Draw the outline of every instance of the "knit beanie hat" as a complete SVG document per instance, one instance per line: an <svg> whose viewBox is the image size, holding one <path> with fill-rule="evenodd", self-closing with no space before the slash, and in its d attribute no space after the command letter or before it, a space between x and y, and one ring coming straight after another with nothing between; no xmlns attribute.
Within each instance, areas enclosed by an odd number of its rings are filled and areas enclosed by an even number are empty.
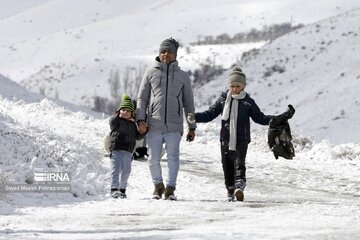
<svg viewBox="0 0 360 240"><path fill-rule="evenodd" d="M120 109L126 108L130 110L132 114L133 115L134 115L135 109L135 105L134 103L128 95L124 95L122 98L122 100L118 108L118 111L122 110Z"/></svg>
<svg viewBox="0 0 360 240"><path fill-rule="evenodd" d="M241 85L244 89L246 85L246 75L243 73L241 68L239 67L234 67L231 72L229 76L229 86L236 86Z"/></svg>
<svg viewBox="0 0 360 240"><path fill-rule="evenodd" d="M167 39L165 39L160 45L159 50L159 54L165 50L169 50L170 52L175 54L176 56L177 52L178 48L179 48L179 44L175 39L171 38Z"/></svg>

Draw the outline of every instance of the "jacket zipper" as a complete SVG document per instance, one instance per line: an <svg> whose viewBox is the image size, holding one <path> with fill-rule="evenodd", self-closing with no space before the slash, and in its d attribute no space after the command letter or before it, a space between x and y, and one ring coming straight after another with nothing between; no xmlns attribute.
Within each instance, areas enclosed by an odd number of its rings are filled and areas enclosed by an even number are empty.
<svg viewBox="0 0 360 240"><path fill-rule="evenodd" d="M180 106L180 102L179 98L183 90L183 87L182 87L178 95L177 95L178 109L178 114L180 117L181 113L180 115L181 110Z"/></svg>
<svg viewBox="0 0 360 240"><path fill-rule="evenodd" d="M164 122L166 126L167 124L167 110L168 94L168 85L169 75L169 71L170 65L167 65L166 81L166 88L165 103L165 111Z"/></svg>

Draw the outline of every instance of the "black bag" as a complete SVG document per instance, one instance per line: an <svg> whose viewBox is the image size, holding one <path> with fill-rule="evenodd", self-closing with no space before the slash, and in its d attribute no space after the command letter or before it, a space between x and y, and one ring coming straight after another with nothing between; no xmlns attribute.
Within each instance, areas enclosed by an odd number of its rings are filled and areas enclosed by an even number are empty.
<svg viewBox="0 0 360 240"><path fill-rule="evenodd" d="M290 126L287 120L293 117L295 110L292 105L288 105L289 110L280 115L273 117L269 124L268 135L268 144L274 155L277 160L279 156L288 159L292 159L295 155L294 147L291 142L292 138Z"/></svg>

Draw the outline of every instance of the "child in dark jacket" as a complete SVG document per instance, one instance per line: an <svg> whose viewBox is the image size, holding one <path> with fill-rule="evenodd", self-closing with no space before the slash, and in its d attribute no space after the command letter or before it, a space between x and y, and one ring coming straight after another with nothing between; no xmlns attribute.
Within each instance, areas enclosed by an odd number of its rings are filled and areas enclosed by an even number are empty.
<svg viewBox="0 0 360 240"><path fill-rule="evenodd" d="M236 198L237 201L243 201L244 197L244 191L246 184L246 170L245 161L248 145L251 141L250 134L250 118L255 122L262 125L268 125L273 116L265 115L261 111L255 102L244 90L246 83L246 77L240 68L235 67L230 74L228 86L229 90L221 95L221 97L205 111L194 115L197 123L202 123L211 121L221 114L222 116L220 137L221 145L221 158L225 181L225 185L228 193L228 200L232 201Z"/></svg>
<svg viewBox="0 0 360 240"><path fill-rule="evenodd" d="M112 165L111 172L112 181L111 182L111 196L115 198L126 198L126 189L131 170L132 155L136 144L136 140L140 140L145 136L146 126L139 126L139 131L134 119L135 105L133 101L126 94L122 100L115 115L109 120L111 132L110 133L110 147L109 145L111 164ZM119 181L119 175L120 177L120 184Z"/></svg>

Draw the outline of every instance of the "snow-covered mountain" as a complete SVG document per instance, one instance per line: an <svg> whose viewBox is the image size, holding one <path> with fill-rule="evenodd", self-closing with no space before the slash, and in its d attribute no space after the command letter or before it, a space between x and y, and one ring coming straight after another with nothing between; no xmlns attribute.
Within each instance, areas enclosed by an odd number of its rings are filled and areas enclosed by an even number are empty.
<svg viewBox="0 0 360 240"><path fill-rule="evenodd" d="M354 133L360 132L360 125L357 121L360 117L360 98L357 92L360 75L360 60L356 53L360 51L360 10L355 10L311 25L277 40L261 49L257 56L253 57L243 64L253 82L250 87L250 91L255 93L261 100L262 104L267 111L279 111L279 107L287 103L292 103L298 109L295 127L307 135L315 136L316 140L329 139L336 143L351 142L360 142L360 135Z"/></svg>
<svg viewBox="0 0 360 240"><path fill-rule="evenodd" d="M358 82L360 78L360 61L358 54L360 47L360 10L355 10L311 24L265 45L260 49L249 54L238 63L247 75L249 84L247 90L258 102L262 109L269 114L277 114L285 110L288 104L293 104L297 111L294 121L295 129L308 136L314 136L317 141L324 139L330 139L333 143L360 142L360 125L357 121L360 117L360 99L357 89ZM225 75L203 87L198 92L198 102L212 100L224 86ZM205 91L208 97L203 96Z"/></svg>
<svg viewBox="0 0 360 240"><path fill-rule="evenodd" d="M104 0L71 1L67 0L34 0L14 2L6 0L1 2L0 17L0 55L0 73L12 79L33 92L40 92L47 96L85 106L93 107L95 96L110 98L110 89L109 78L117 72L122 81L138 82L146 66L151 65L157 52L159 43L165 38L172 36L181 41L182 47L179 51L179 63L186 70L193 70L210 59L227 68L240 59L243 53L254 47L259 49L264 43L210 46L191 46L190 43L205 35L234 34L274 23L290 22L310 24L303 30L284 36L279 40L267 44L253 60L241 63L250 80L249 92L253 92L263 109L272 113L282 112L291 101L299 110L302 118L295 118L298 131L315 136L316 140L326 138L338 143L359 140L347 132L355 132L347 127L356 117L347 105L356 106L357 100L348 101L336 110L332 110L337 98L326 93L324 86L327 80L321 78L323 71L331 73L327 77L340 76L343 83L340 89L353 89L351 81L353 74L356 80L356 73L348 73L347 59L356 59L356 51L342 51L348 40L356 50L358 28L356 24L356 17L348 19L350 25L342 27L343 16L339 16L318 24L314 22L360 7L359 1L344 0L340 1L237 1L233 0L219 1L214 0L184 1L156 1L144 0L133 2L128 1ZM196 90L198 107L206 105L224 88L215 82L211 83L209 89ZM310 103L311 96L320 98L321 104L314 105L331 113L327 119L327 114L316 115L317 109L307 107ZM277 65L285 68L285 74L277 74L276 70L270 70ZM127 89L130 95L136 96L136 85L131 89ZM353 94L346 93L341 98L351 99ZM304 77L310 84L299 86ZM276 72L268 77L264 77L265 72ZM269 88L267 82L278 81ZM219 78L219 82L225 81L226 76ZM278 99L289 99L278 104ZM309 115L304 113L303 109L309 109ZM332 61L319 60L337 58ZM338 134L339 126L344 129ZM298 81L298 75L304 76ZM302 42L295 42L298 37ZM348 57L337 57L344 54ZM294 82L288 85L288 81Z"/></svg>
<svg viewBox="0 0 360 240"><path fill-rule="evenodd" d="M39 101L45 97L39 95L35 93L31 93L23 87L21 86L17 83L7 78L0 74L0 81L1 85L0 94L2 98L15 99L21 99L22 101L29 102L35 102Z"/></svg>

